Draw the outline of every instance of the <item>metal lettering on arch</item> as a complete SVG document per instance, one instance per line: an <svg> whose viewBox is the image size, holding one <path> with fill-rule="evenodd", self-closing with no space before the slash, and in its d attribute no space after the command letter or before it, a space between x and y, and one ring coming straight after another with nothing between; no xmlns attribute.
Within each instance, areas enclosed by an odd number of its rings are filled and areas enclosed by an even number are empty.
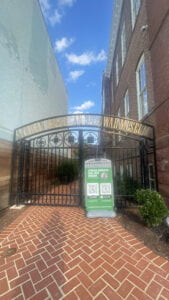
<svg viewBox="0 0 169 300"><path fill-rule="evenodd" d="M84 127L95 127L113 132L115 130L125 134L131 134L150 139L153 139L153 127L149 125L134 120L113 116L108 116L96 114L77 114L75 115L67 115L54 117L37 121L26 125L16 129L16 140L18 140L31 136L39 134L45 131L56 130L61 128Z"/></svg>

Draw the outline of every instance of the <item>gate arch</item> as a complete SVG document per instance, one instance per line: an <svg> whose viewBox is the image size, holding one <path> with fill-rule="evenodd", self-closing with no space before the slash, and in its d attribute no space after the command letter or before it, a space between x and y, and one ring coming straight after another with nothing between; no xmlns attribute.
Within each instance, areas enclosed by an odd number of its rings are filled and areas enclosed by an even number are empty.
<svg viewBox="0 0 169 300"><path fill-rule="evenodd" d="M131 192L125 191L123 186L126 179L131 186L138 182L141 187L148 187L150 184L148 165L150 161L156 171L155 157L154 130L153 126L136 121L119 117L95 114L76 115L66 115L49 118L37 121L18 128L14 131L14 139L12 171L11 198L11 204L16 203L47 205L58 205L77 206L83 203L83 163L84 159L98 157L106 157L112 160L113 165L115 196L116 206L127 206L133 200L133 196ZM73 182L61 183L57 176L58 167L66 160L73 162L77 167L79 171Z"/></svg>

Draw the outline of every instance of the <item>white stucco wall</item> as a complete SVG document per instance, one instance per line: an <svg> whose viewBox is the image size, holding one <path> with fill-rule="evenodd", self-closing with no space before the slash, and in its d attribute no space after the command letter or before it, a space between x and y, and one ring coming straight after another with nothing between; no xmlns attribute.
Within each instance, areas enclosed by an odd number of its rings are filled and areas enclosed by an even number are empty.
<svg viewBox="0 0 169 300"><path fill-rule="evenodd" d="M0 138L11 140L14 128L39 119L61 114L67 114L67 95L64 83L57 63L55 57L41 12L38 0L0 0Z"/></svg>

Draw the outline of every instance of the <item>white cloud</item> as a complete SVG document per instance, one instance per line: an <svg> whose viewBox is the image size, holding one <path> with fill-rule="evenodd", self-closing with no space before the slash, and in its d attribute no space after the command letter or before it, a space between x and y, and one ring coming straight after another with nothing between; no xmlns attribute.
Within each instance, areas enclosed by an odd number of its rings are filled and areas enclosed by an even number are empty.
<svg viewBox="0 0 169 300"><path fill-rule="evenodd" d="M60 52L64 51L64 50L70 46L74 41L74 39L72 38L69 39L65 37L61 38L63 39L57 40L55 42L55 47L54 45L55 51Z"/></svg>
<svg viewBox="0 0 169 300"><path fill-rule="evenodd" d="M50 1L48 0L38 0L40 1L40 5L42 10L42 12L47 22L50 23L53 27L56 23L60 23L61 21L62 16L57 9L53 11L55 12L53 13L51 13L51 8Z"/></svg>
<svg viewBox="0 0 169 300"><path fill-rule="evenodd" d="M50 4L49 0L39 0L42 11L45 18L48 18L48 13L51 7Z"/></svg>
<svg viewBox="0 0 169 300"><path fill-rule="evenodd" d="M83 114L83 111L74 111L73 114Z"/></svg>
<svg viewBox="0 0 169 300"><path fill-rule="evenodd" d="M103 61L107 60L106 59L106 54L104 50L101 50L99 54L95 56L93 52L85 52L80 55L77 55L73 53L69 54L66 54L66 57L70 63L74 64L85 65L91 65L89 64Z"/></svg>
<svg viewBox="0 0 169 300"><path fill-rule="evenodd" d="M57 23L60 23L61 21L62 15L57 11L59 10L55 10L53 15L48 16L48 19L51 25L53 26Z"/></svg>
<svg viewBox="0 0 169 300"><path fill-rule="evenodd" d="M92 101L87 101L85 102L79 106L76 106L72 108L77 111L77 110L82 111L83 111L90 108L94 106L96 104Z"/></svg>
<svg viewBox="0 0 169 300"><path fill-rule="evenodd" d="M75 0L58 0L58 4L61 6L71 6L69 7L73 6L73 4L77 1Z"/></svg>
<svg viewBox="0 0 169 300"><path fill-rule="evenodd" d="M50 9L50 5L49 0L39 0L40 4L42 9L49 10Z"/></svg>
<svg viewBox="0 0 169 300"><path fill-rule="evenodd" d="M74 70L76 71L71 71L69 74L69 76L68 81L75 81L86 72L83 70Z"/></svg>

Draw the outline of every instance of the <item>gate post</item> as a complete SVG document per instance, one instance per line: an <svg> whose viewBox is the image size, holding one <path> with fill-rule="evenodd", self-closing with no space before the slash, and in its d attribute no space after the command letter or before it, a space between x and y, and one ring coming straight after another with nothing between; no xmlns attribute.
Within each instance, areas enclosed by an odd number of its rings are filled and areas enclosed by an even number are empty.
<svg viewBox="0 0 169 300"><path fill-rule="evenodd" d="M79 187L80 189L80 205L84 205L83 201L84 197L83 186L83 175L84 167L83 165L84 161L83 144L83 130L79 130L79 165L80 177L79 175L80 183Z"/></svg>

